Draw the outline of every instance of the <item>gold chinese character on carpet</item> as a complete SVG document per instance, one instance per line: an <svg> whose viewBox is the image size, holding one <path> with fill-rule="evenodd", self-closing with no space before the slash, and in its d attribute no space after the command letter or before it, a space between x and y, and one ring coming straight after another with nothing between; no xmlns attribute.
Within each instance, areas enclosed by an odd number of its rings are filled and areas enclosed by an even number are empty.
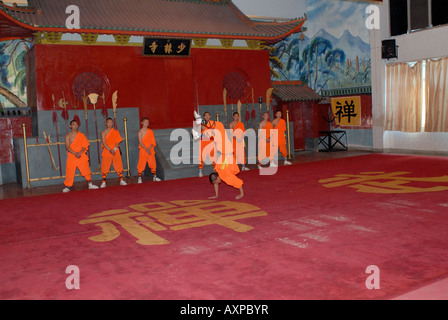
<svg viewBox="0 0 448 320"><path fill-rule="evenodd" d="M124 230L138 240L136 242L142 245L158 245L167 244L170 242L155 233L167 230L182 230L211 225L218 225L232 230L238 232L246 232L254 228L250 226L239 222L235 220L238 220L255 217L266 216L266 212L255 206L246 203L227 201L199 200L181 200L183 201L159 202L152 202L130 205L128 209L122 209L108 210L98 213L90 215L87 219L80 221L81 225L93 224L101 228L102 233L98 235L90 237L90 240L98 242L106 242L111 241L120 236L120 229Z"/></svg>
<svg viewBox="0 0 448 320"><path fill-rule="evenodd" d="M415 177L405 176L411 173L409 172L393 172L389 173L381 172L365 172L367 173L355 174L338 174L332 178L318 180L326 188L334 188L346 186L357 189L358 192L371 193L414 193L431 192L448 190L448 176L432 177ZM440 184L445 183L445 185Z"/></svg>

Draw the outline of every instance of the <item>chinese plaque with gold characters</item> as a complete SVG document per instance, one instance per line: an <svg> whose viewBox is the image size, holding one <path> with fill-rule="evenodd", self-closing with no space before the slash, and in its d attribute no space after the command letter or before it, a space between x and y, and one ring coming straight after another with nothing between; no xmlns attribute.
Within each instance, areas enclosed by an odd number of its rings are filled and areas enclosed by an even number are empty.
<svg viewBox="0 0 448 320"><path fill-rule="evenodd" d="M350 187L355 189L359 192L367 193L386 194L424 193L425 192L435 192L448 190L448 176L430 177L417 177L409 176L410 172L366 172L358 174L338 174L332 178L318 180L326 188L333 188Z"/></svg>
<svg viewBox="0 0 448 320"><path fill-rule="evenodd" d="M97 242L107 242L112 241L120 236L121 232L125 231L134 238L138 244L147 246L156 245L165 245L171 243L162 236L164 231L170 230L175 231L215 225L223 227L233 231L242 233L252 230L253 227L242 223L237 220L264 216L268 216L266 212L255 206L240 202L208 200L182 200L167 202L152 202L130 205L129 208L108 210L94 214L79 222L82 225L92 224L99 228L101 233L88 239Z"/></svg>
<svg viewBox="0 0 448 320"><path fill-rule="evenodd" d="M336 125L343 126L361 126L361 96L351 96L349 97L345 97L331 98L331 105L332 111Z"/></svg>
<svg viewBox="0 0 448 320"><path fill-rule="evenodd" d="M190 57L191 39L172 39L150 38L144 38L143 55L146 56L159 56L167 57L171 56L178 57Z"/></svg>

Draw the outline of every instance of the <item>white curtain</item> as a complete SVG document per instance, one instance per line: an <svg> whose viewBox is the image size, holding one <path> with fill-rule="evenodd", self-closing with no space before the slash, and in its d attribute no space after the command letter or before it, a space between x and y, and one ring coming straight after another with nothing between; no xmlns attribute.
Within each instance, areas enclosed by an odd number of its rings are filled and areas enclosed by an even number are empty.
<svg viewBox="0 0 448 320"><path fill-rule="evenodd" d="M391 131L414 132L420 132L422 128L422 86L423 82L422 65L422 60L412 65L405 63L398 63L386 66L386 101L385 124L385 130Z"/></svg>
<svg viewBox="0 0 448 320"><path fill-rule="evenodd" d="M425 72L426 82L425 90L426 96L426 114L425 131L430 132L448 132L448 57L447 57L436 60L428 60L426 66L426 74Z"/></svg>

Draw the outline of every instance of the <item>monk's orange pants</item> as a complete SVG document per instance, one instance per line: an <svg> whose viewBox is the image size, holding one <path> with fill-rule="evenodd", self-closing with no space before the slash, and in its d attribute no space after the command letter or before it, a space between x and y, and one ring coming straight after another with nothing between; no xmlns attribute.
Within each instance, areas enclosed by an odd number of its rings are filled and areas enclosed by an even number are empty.
<svg viewBox="0 0 448 320"><path fill-rule="evenodd" d="M279 144L279 151L285 159L286 157L287 159L288 154L286 144Z"/></svg>
<svg viewBox="0 0 448 320"><path fill-rule="evenodd" d="M89 161L88 156L84 153L79 159L75 157L72 153L68 153L67 157L66 168L66 177L64 183L65 186L69 187L73 186L76 170L78 168L82 176L89 182L91 181L91 171L89 165Z"/></svg>
<svg viewBox="0 0 448 320"><path fill-rule="evenodd" d="M260 165L263 160L267 158L269 158L269 160L271 163L274 159L275 154L275 150L271 150L272 146L270 143L267 143L263 141L260 141L258 147L259 145L258 156L258 164Z"/></svg>
<svg viewBox="0 0 448 320"><path fill-rule="evenodd" d="M204 161L206 160L208 155L210 161L214 164L216 160L215 157L215 153L214 151L215 149L213 141L206 141L202 142L202 140L200 145L199 164L199 169L203 169L204 165Z"/></svg>
<svg viewBox="0 0 448 320"><path fill-rule="evenodd" d="M233 158L235 163L240 164L245 164L245 155L244 144L243 142L239 143L238 143L235 141L233 141Z"/></svg>
<svg viewBox="0 0 448 320"><path fill-rule="evenodd" d="M146 167L147 163L153 175L157 174L156 173L156 160L154 152L150 155L145 151L144 150L140 150L138 163L137 166L138 176L141 176Z"/></svg>
<svg viewBox="0 0 448 320"><path fill-rule="evenodd" d="M103 180L105 180L110 170L112 164L120 179L122 177L123 169L123 165L121 155L119 150L118 149L113 157L111 153L110 156L104 156L103 154L101 165L101 169Z"/></svg>

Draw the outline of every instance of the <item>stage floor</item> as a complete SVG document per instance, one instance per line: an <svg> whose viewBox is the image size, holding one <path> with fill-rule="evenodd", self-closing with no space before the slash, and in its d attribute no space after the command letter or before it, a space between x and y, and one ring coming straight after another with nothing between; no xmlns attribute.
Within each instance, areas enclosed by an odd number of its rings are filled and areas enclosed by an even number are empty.
<svg viewBox="0 0 448 320"><path fill-rule="evenodd" d="M445 212L448 187L445 158L373 154L368 152L346 151L327 153L298 152L292 167L279 167L276 176L260 176L256 170L241 173L245 186L245 197L240 201L233 201L237 190L224 186L220 188L220 203L206 200L213 192L205 178L189 178L176 181L136 183L134 177L126 187L115 187L119 181L111 181L108 189L87 191L84 183L75 184L76 190L68 194L61 194L62 185L24 190L15 185L1 186L0 245L3 254L0 264L0 299L224 299L228 300L377 299L421 300L428 299L448 300L447 219ZM65 267L74 264L81 268L81 290L71 291L65 288ZM377 265L381 271L381 289L367 289L368 273L364 271L368 265Z"/></svg>
<svg viewBox="0 0 448 320"><path fill-rule="evenodd" d="M63 185L53 185L42 187L35 187L30 190L24 189L17 183L9 183L11 184L0 185L0 200L41 195L60 193L63 188ZM301 151L295 153L295 160L291 161L294 164L302 163L325 160L348 157L366 154L371 152L359 151L346 151L324 152L319 152ZM83 182L79 182L74 185L75 190L82 190L87 189L87 185ZM108 180L109 185L114 186L118 185L118 179ZM137 177L132 177L126 180L132 184L137 183ZM256 165L249 165L248 168L255 169ZM100 184L97 180L95 183Z"/></svg>

